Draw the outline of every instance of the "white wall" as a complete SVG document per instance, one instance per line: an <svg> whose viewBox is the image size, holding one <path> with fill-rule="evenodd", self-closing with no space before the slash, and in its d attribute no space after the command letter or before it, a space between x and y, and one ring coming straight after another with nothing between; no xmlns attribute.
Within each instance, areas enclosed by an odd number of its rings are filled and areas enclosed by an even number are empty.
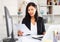
<svg viewBox="0 0 60 42"><path fill-rule="evenodd" d="M3 0L3 5L7 7L11 15L17 15L17 0Z"/></svg>
<svg viewBox="0 0 60 42"><path fill-rule="evenodd" d="M0 40L4 38L5 36L6 38L6 30L3 19L3 14L2 16L3 12L3 5L2 0L0 0Z"/></svg>

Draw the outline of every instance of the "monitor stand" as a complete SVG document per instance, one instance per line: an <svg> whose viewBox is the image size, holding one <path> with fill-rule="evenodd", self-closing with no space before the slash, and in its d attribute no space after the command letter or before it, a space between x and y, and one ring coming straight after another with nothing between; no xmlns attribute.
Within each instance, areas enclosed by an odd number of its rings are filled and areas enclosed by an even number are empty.
<svg viewBox="0 0 60 42"><path fill-rule="evenodd" d="M15 42L19 39L15 38L14 37L13 30L12 28L11 38L5 38L4 37L3 42Z"/></svg>

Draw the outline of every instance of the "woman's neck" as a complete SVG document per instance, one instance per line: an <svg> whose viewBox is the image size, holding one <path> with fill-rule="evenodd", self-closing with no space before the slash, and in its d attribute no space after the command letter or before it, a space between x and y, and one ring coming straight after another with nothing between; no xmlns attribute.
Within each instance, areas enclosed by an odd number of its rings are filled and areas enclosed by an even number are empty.
<svg viewBox="0 0 60 42"><path fill-rule="evenodd" d="M30 18L34 20L36 18L34 16Z"/></svg>
<svg viewBox="0 0 60 42"><path fill-rule="evenodd" d="M31 17L31 22L34 26L35 24L35 18L33 17Z"/></svg>

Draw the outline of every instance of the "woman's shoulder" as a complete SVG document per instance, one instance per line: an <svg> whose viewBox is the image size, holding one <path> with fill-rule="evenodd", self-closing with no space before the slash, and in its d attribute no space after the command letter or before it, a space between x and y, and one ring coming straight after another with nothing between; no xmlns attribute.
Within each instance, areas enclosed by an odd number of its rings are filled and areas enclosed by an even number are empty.
<svg viewBox="0 0 60 42"><path fill-rule="evenodd" d="M23 18L23 21L27 21L27 18Z"/></svg>
<svg viewBox="0 0 60 42"><path fill-rule="evenodd" d="M25 23L26 21L26 19L24 17L22 20L22 23Z"/></svg>
<svg viewBox="0 0 60 42"><path fill-rule="evenodd" d="M38 17L38 20L43 20L43 17Z"/></svg>
<svg viewBox="0 0 60 42"><path fill-rule="evenodd" d="M26 18L23 18L22 21L22 23L24 23L28 22Z"/></svg>
<svg viewBox="0 0 60 42"><path fill-rule="evenodd" d="M38 17L38 22L44 22L44 21L43 17Z"/></svg>

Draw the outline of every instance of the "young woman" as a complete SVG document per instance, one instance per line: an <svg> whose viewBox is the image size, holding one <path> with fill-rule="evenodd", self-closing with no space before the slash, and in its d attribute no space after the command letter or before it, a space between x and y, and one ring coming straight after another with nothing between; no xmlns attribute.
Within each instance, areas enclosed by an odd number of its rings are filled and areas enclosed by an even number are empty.
<svg viewBox="0 0 60 42"><path fill-rule="evenodd" d="M25 17L22 22L22 24L25 24L31 32L32 35L41 35L45 34L45 29L44 22L42 17L38 17L37 5L35 3L32 2L28 3L28 4L26 8L26 13ZM23 35L23 33L24 32L20 31L19 30L18 35Z"/></svg>

